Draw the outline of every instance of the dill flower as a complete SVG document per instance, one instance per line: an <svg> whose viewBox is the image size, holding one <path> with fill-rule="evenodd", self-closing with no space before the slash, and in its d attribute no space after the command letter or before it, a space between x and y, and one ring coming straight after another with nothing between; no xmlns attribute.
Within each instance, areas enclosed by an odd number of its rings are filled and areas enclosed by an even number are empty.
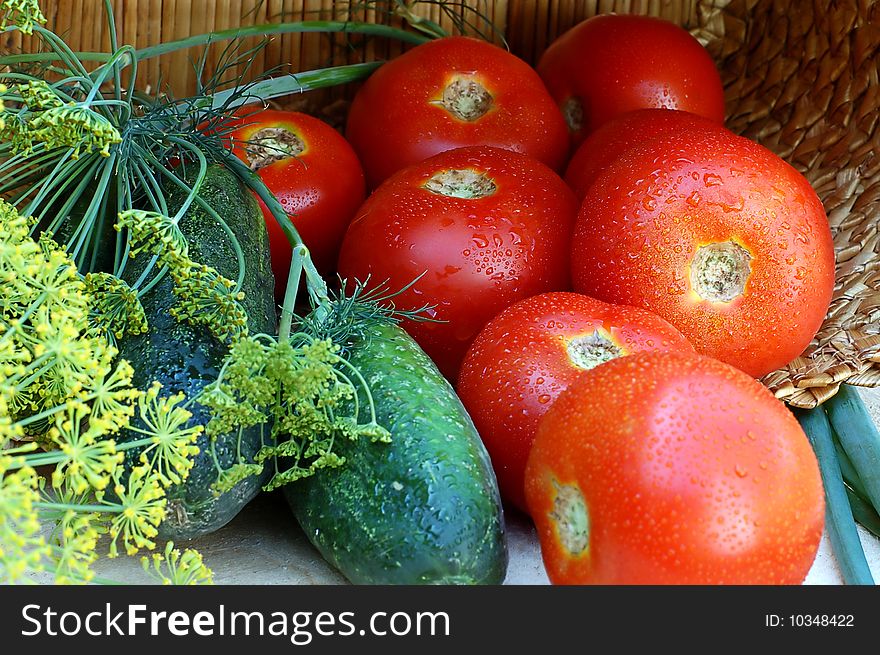
<svg viewBox="0 0 880 655"><path fill-rule="evenodd" d="M64 101L46 81L34 80L28 83L16 85L15 90L28 110L17 112L4 126L2 135L12 143L13 153L29 156L39 144L47 150L62 148L72 149L71 157L76 160L83 151L90 153L96 150L103 156L109 156L110 147L123 141L119 131L106 117L82 104Z"/></svg>
<svg viewBox="0 0 880 655"><path fill-rule="evenodd" d="M114 515L109 530L111 541L109 552L110 557L118 556L118 541L120 537L127 555L135 555L140 548L154 549L156 543L152 540L158 533L157 527L165 515L166 501L164 489L160 483L158 475L147 466L137 466L131 472L126 486L120 481L118 468L114 491L119 500L121 510Z"/></svg>
<svg viewBox="0 0 880 655"><path fill-rule="evenodd" d="M156 577L165 585L184 585L213 584L213 572L204 565L201 555L195 550L187 549L182 552L174 547L173 542L168 542L165 547L164 554L155 553L149 558L145 556L141 558L142 567L147 573Z"/></svg>
<svg viewBox="0 0 880 655"><path fill-rule="evenodd" d="M92 523L98 520L96 514L77 512L68 509L64 514L57 527L52 550L55 561L55 583L60 584L76 584L90 582L95 576L90 566L98 559L97 544L99 532Z"/></svg>
<svg viewBox="0 0 880 655"><path fill-rule="evenodd" d="M12 457L0 456L0 583L12 583L18 581L29 571L41 570L43 566L43 559L49 555L49 550L40 532L40 525L34 503L39 502L39 479L33 468L25 466L14 470L9 470L15 461Z"/></svg>
<svg viewBox="0 0 880 655"><path fill-rule="evenodd" d="M108 433L115 433L120 429L127 426L135 412L134 404L141 397L141 392L131 386L133 367L125 360L119 360L114 368L104 370L97 376L87 379L83 385L79 398L84 401L91 401L91 415L101 420Z"/></svg>
<svg viewBox="0 0 880 655"><path fill-rule="evenodd" d="M72 401L67 404L66 410L57 415L54 429L50 430L50 435L65 458L57 465L52 474L52 484L55 489L67 484L74 494L82 494L91 489L102 491L109 485L112 475L123 460L125 454L117 452L115 444L112 440L100 438L105 434L107 425L99 419L89 419L90 408L83 403Z"/></svg>
<svg viewBox="0 0 880 655"><path fill-rule="evenodd" d="M170 311L177 320L195 325L203 325L220 341L232 341L247 334L247 315L239 302L244 298L235 283L221 275L212 267L194 262L188 255L188 245L175 220L156 212L139 210L128 210L119 214L115 228L120 231L126 228L129 232L130 257L145 253L157 256L160 263L167 267L174 284L173 291L179 300Z"/></svg>
<svg viewBox="0 0 880 655"><path fill-rule="evenodd" d="M84 278L85 291L89 298L89 318L91 327L99 333L119 339L126 335L145 334L148 328L145 312L136 292L123 280L110 273L87 273Z"/></svg>
<svg viewBox="0 0 880 655"><path fill-rule="evenodd" d="M3 0L0 3L0 30L4 30L10 22L18 27L19 30L26 34L32 33L34 24L42 24L46 22L46 19L39 7L38 0Z"/></svg>
<svg viewBox="0 0 880 655"><path fill-rule="evenodd" d="M189 472L193 465L193 458L200 452L195 442L204 429L202 425L186 426L193 414L179 405L185 400L184 393L179 393L169 396L159 396L160 384L154 383L140 398L138 402L140 425L130 425L128 430L145 436L151 442L140 452L139 459L142 464L149 466L163 486L180 483L188 477Z"/></svg>

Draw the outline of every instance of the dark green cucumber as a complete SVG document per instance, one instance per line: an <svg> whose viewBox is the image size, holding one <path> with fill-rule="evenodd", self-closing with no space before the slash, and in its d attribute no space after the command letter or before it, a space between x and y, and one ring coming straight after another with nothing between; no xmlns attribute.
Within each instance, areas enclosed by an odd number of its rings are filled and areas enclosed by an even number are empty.
<svg viewBox="0 0 880 655"><path fill-rule="evenodd" d="M355 584L499 584L505 577L508 559L500 495L488 455L468 414L448 382L412 338L398 326L383 319L370 319L361 325L361 332L349 346L349 360L364 375L375 402L378 423L391 431L392 443L372 443L366 439L334 445L334 450L348 459L340 469L320 469L315 475L284 486L284 494L306 535L327 561Z"/></svg>
<svg viewBox="0 0 880 655"><path fill-rule="evenodd" d="M212 336L208 330L177 321L169 312L175 303L170 276L166 277L141 299L149 325L148 334L125 338L120 344L120 355L129 361L135 369L134 383L143 389L155 379L163 385L163 395L183 391L188 398L195 398L206 385L216 380L227 347ZM224 470L241 459L250 464L262 444L261 430L258 426L241 432L217 437L212 446L210 438L203 433L196 442L200 450L187 480L167 490L168 512L160 527L160 537L172 539L189 539L215 531L233 518L259 491L267 477L252 476L243 480L230 490L218 496L210 489L218 475L214 454ZM242 287L245 294L242 304L248 316L248 327L251 334L276 332L276 313L274 303L274 280L270 265L268 239L263 216L255 199L230 171L214 165L209 170L199 195L224 219L236 236L244 255L246 274ZM227 235L214 218L194 203L178 225L189 243L189 255L194 261L214 267L227 278L238 279L238 262ZM206 425L210 417L205 407L194 401L188 408L193 414L191 424ZM169 211L177 211L183 200L182 193L170 192ZM123 439L137 439L139 435L128 431ZM138 452L129 451L134 459Z"/></svg>

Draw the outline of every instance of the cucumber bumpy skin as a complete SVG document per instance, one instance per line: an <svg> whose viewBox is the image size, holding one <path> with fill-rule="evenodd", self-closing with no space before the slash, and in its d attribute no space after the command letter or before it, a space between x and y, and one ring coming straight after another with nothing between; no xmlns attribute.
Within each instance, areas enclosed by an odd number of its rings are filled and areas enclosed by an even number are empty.
<svg viewBox="0 0 880 655"><path fill-rule="evenodd" d="M158 285L141 299L149 325L147 334L124 338L120 344L120 355L132 363L135 372L132 382L143 389L156 379L163 385L162 394L172 394L182 390L188 399L195 398L205 386L215 380L228 348L212 336L206 328L177 321L169 312L176 302L170 277L166 275ZM209 169L199 194L227 223L237 238L244 255L246 272L241 289L245 295L241 303L248 317L248 332L275 334L277 325L274 298L274 279L270 265L268 237L263 216L254 197L230 171L214 164ZM167 514L159 528L160 538L177 540L194 538L215 531L230 521L259 492L270 472L244 479L227 492L216 497L210 486L217 480L218 472L212 456L210 437L203 433L196 442L200 451L187 480L167 490ZM227 235L217 221L194 203L178 224L189 245L189 255L194 261L214 267L225 277L234 280L239 276L238 262ZM262 444L263 430L268 439L269 427L256 426L243 431L240 440L237 433L216 437L214 449L221 467L227 469L240 459L250 464ZM193 414L188 425L206 425L210 417L208 409L193 401L188 408ZM169 195L169 211L173 214L184 201L184 193L173 191ZM129 465L135 465L138 452L129 450ZM136 439L141 435L126 431L121 440ZM139 256L148 261L149 255Z"/></svg>
<svg viewBox="0 0 880 655"><path fill-rule="evenodd" d="M368 383L375 403L378 423L391 431L392 443L371 443L365 439L335 444L334 450L348 459L340 469L320 469L315 475L284 486L284 494L306 535L327 561L355 584L500 584L505 577L508 559L501 502L491 462L472 422L453 389L424 352L401 327L384 319L369 319L348 349L350 363L359 369Z"/></svg>

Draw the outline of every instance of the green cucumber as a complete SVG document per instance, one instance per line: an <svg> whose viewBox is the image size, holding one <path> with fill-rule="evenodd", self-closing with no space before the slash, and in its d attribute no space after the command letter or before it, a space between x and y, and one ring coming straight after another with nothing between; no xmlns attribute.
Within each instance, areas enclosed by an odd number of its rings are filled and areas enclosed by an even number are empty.
<svg viewBox="0 0 880 655"><path fill-rule="evenodd" d="M128 360L135 369L134 384L143 389L155 380L163 385L163 395L183 391L188 399L194 399L207 385L215 380L228 349L205 328L177 321L169 312L176 302L170 277L166 275L158 285L141 298L149 326L147 334L124 338L120 343L120 356ZM217 461L223 470L242 462L251 463L263 443L263 428L257 426L238 433L222 435L213 440L203 433L196 443L200 450L187 480L167 490L168 503L166 517L160 526L160 537L168 539L190 539L215 531L230 521L260 490L268 475L248 477L217 497L211 487L219 475ZM244 256L247 271L241 288L245 295L241 303L248 317L248 327L251 334L262 333L275 334L277 326L274 298L274 280L270 265L268 238L263 216L254 197L230 171L217 165L210 167L199 194L227 224L238 240ZM228 235L215 219L194 202L178 225L189 243L189 256L196 262L214 267L225 277L237 280L239 266ZM193 413L190 424L206 425L210 417L207 408L193 401L187 408ZM169 210L175 213L184 200L183 192L171 191L169 195ZM126 431L122 440L138 439L141 435ZM136 462L138 450L131 450L131 465Z"/></svg>
<svg viewBox="0 0 880 655"><path fill-rule="evenodd" d="M349 362L361 372L371 391L379 424L391 431L392 443L371 443L365 439L334 445L334 452L347 458L342 468L318 470L314 475L284 486L284 493L302 529L324 558L355 584L499 584L505 577L508 559L500 497L489 457L468 414L453 390L430 359L403 329L382 317L361 321L346 350ZM361 391L361 407L368 402Z"/></svg>

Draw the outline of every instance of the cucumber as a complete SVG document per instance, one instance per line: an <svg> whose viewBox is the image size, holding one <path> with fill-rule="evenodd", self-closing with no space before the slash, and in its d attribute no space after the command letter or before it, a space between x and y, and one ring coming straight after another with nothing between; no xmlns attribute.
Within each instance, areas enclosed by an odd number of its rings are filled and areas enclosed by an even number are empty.
<svg viewBox="0 0 880 655"><path fill-rule="evenodd" d="M120 343L120 356L128 360L135 369L134 384L143 389L155 380L163 385L163 395L183 391L188 399L196 398L206 385L216 380L228 347L215 339L206 328L179 322L168 313L176 301L169 275L141 299L149 325L147 334L124 338ZM213 455L224 470L241 460L250 464L262 444L261 426L237 433L218 436L214 442L204 433L197 440L199 451L187 480L167 490L167 515L159 527L159 536L166 539L190 539L215 531L227 523L258 493L269 475L247 477L228 491L216 497L211 488L219 474ZM263 216L255 199L234 174L215 164L209 170L199 194L226 222L236 236L243 252L247 271L241 289L246 294L241 304L247 314L249 333L276 333L277 325L274 298L274 279L270 265L268 238ZM238 263L227 234L214 218L194 203L178 225L189 243L189 255L194 261L214 267L225 277L235 280L238 275ZM206 408L194 401L188 408L193 414L189 424L206 425L210 417ZM182 205L184 194L172 190L169 195L169 211L174 212ZM130 450L128 455L132 466L137 462L138 450ZM137 433L125 432L122 441L141 438Z"/></svg>
<svg viewBox="0 0 880 655"><path fill-rule="evenodd" d="M365 439L333 445L336 452L347 460L340 468L318 470L315 475L283 486L284 494L304 532L323 557L354 584L499 584L505 577L508 559L500 497L489 457L468 414L448 382L412 338L399 326L381 317L362 321L346 350L351 364L360 370L371 390L379 424L391 431L392 443L372 443ZM367 401L361 390L361 407Z"/></svg>

